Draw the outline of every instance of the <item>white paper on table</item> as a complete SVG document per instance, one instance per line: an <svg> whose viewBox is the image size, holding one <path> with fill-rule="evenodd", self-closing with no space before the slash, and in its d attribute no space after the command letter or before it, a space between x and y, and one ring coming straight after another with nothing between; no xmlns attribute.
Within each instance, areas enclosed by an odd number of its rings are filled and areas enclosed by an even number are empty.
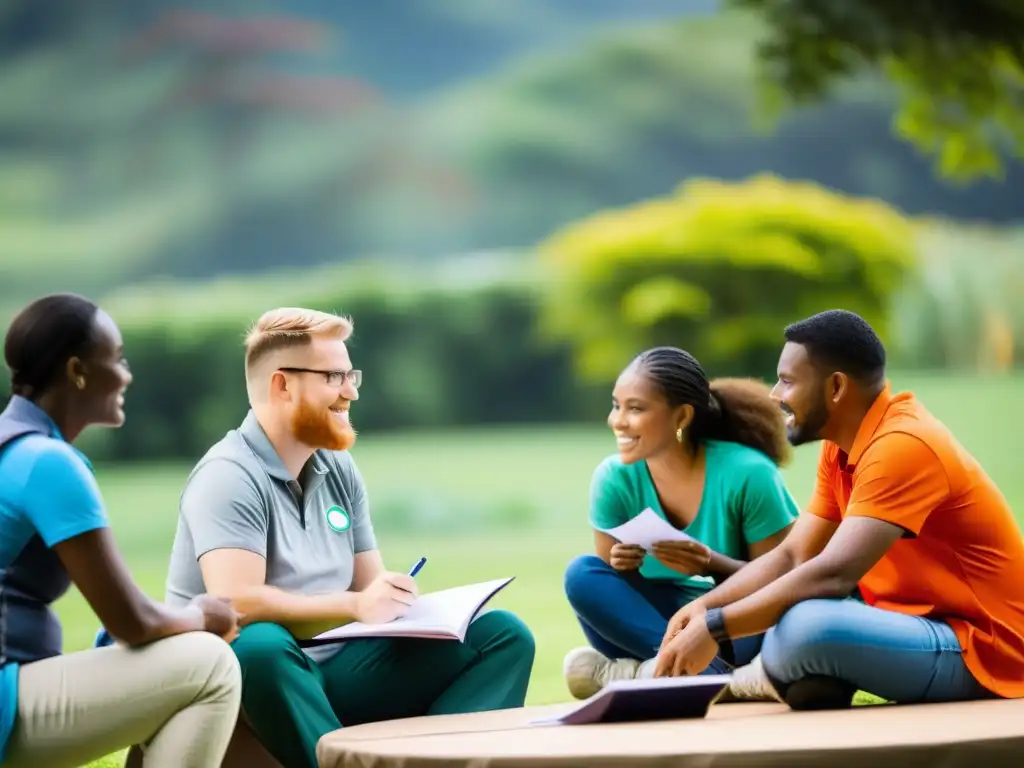
<svg viewBox="0 0 1024 768"><path fill-rule="evenodd" d="M695 539L686 533L675 528L651 509L647 508L638 515L620 526L608 529L599 529L623 543L639 545L647 551L652 551L654 542L665 541L690 541Z"/></svg>

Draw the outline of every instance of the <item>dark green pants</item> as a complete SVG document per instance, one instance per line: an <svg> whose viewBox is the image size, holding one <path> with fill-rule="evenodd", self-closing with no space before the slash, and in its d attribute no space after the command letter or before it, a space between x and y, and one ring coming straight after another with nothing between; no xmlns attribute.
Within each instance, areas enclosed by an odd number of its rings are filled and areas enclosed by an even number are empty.
<svg viewBox="0 0 1024 768"><path fill-rule="evenodd" d="M243 675L242 708L259 740L287 768L316 768L316 745L321 736L344 726L407 717L493 710L523 706L535 655L534 637L522 621L508 611L494 610L483 614L470 626L465 642L419 639L362 639L348 642L336 655L319 664L307 657L289 632L277 624L257 623L244 628L233 644Z"/></svg>

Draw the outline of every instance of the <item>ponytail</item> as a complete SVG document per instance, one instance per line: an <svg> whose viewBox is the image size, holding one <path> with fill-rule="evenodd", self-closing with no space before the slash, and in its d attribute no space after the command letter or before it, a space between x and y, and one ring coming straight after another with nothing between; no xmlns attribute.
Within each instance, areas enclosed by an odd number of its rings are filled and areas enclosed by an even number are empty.
<svg viewBox="0 0 1024 768"><path fill-rule="evenodd" d="M771 397L769 387L756 379L724 378L709 381L698 361L689 353L679 348L662 346L647 350L636 357L631 365L644 372L663 395L671 409L687 403L694 408L694 416L686 432L694 447L703 440L712 439L739 443L763 452L779 467L790 459L790 446L786 432L785 421L781 408Z"/></svg>
<svg viewBox="0 0 1024 768"><path fill-rule="evenodd" d="M713 439L739 443L760 451L765 454L778 466L784 466L791 459L791 447L787 437L784 416L778 404L770 396L771 388L756 379L722 378L710 381L710 400L706 418L701 418L694 439Z"/></svg>

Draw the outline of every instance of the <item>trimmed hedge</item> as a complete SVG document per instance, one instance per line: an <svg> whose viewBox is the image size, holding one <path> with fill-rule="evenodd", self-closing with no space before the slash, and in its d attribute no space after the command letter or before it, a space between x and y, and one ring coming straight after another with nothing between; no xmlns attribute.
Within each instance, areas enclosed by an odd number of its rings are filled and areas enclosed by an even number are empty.
<svg viewBox="0 0 1024 768"><path fill-rule="evenodd" d="M816 185L764 176L737 183L695 179L683 185L672 195L601 213L556 232L540 249L543 264L559 278L547 295L543 325L549 340L572 345L577 369L585 380L602 381L614 376L627 358L640 349L663 344L688 348L712 374L774 376L783 326L792 321L825 309L840 307L861 313L884 337L888 336L891 298L918 266L914 225L882 201L846 197Z"/></svg>
<svg viewBox="0 0 1024 768"><path fill-rule="evenodd" d="M407 269L396 275L361 266L192 286L154 285L138 288L101 302L120 325L135 380L127 395L128 420L120 430L89 430L82 443L95 459L131 460L198 456L242 419L248 407L245 394L242 340L250 324L266 309L281 305L304 306L351 315L356 329L349 345L353 363L364 371L364 384L352 416L357 428L367 431L594 417L573 385L569 352L560 346L537 347L537 288L525 271L514 279L503 270L480 279L470 279L463 264L455 274L429 274Z"/></svg>
<svg viewBox="0 0 1024 768"><path fill-rule="evenodd" d="M495 260L480 256L428 266L384 267L362 264L185 285L155 283L120 292L101 302L120 324L136 379L128 395L129 419L121 430L93 430L82 444L94 457L118 460L196 457L243 418L247 408L243 370L242 336L260 313L274 306L304 306L352 315L356 326L350 349L354 364L365 371L365 384L352 417L358 428L372 431L502 423L604 419L611 382L634 354L657 343L690 348L712 376L739 375L773 378L784 324L813 312L837 305L861 312L886 336L892 296L917 263L911 224L881 202L848 199L811 185L761 178L745 183L691 182L673 196L598 215L565 229L544 243L536 260L523 253Z"/></svg>

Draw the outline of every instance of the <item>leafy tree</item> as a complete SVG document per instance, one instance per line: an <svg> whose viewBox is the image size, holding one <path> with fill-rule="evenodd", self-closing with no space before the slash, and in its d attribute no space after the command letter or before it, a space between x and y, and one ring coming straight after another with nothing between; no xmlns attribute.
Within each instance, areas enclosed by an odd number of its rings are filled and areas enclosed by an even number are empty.
<svg viewBox="0 0 1024 768"><path fill-rule="evenodd" d="M416 138L438 158L446 158L471 180L473 192L466 207L450 209L441 245L453 249L533 242L546 236L554 229L600 209L611 208L663 193L684 178L701 177L740 180L758 172L811 180L842 193L882 199L910 215L939 213L955 218L1002 222L1019 218L1024 176L1015 173L1005 180L984 179L963 190L932 173L929 159L893 132L893 116L898 107L897 88L873 71L838 82L829 98L788 111L774 124L759 125L756 43L766 34L766 23L750 11L735 11L661 25L642 25L608 31L582 45L522 61L425 102L417 121ZM424 247L421 228L395 228L396 247Z"/></svg>
<svg viewBox="0 0 1024 768"><path fill-rule="evenodd" d="M821 99L834 84L864 67L879 67L885 71L903 92L896 128L898 132L935 159L940 173L957 180L1002 176L1004 154L1024 158L1024 4L1018 0L754 0L726 0L730 6L757 11L768 24L769 34L760 43L759 56L764 76L777 105Z"/></svg>

